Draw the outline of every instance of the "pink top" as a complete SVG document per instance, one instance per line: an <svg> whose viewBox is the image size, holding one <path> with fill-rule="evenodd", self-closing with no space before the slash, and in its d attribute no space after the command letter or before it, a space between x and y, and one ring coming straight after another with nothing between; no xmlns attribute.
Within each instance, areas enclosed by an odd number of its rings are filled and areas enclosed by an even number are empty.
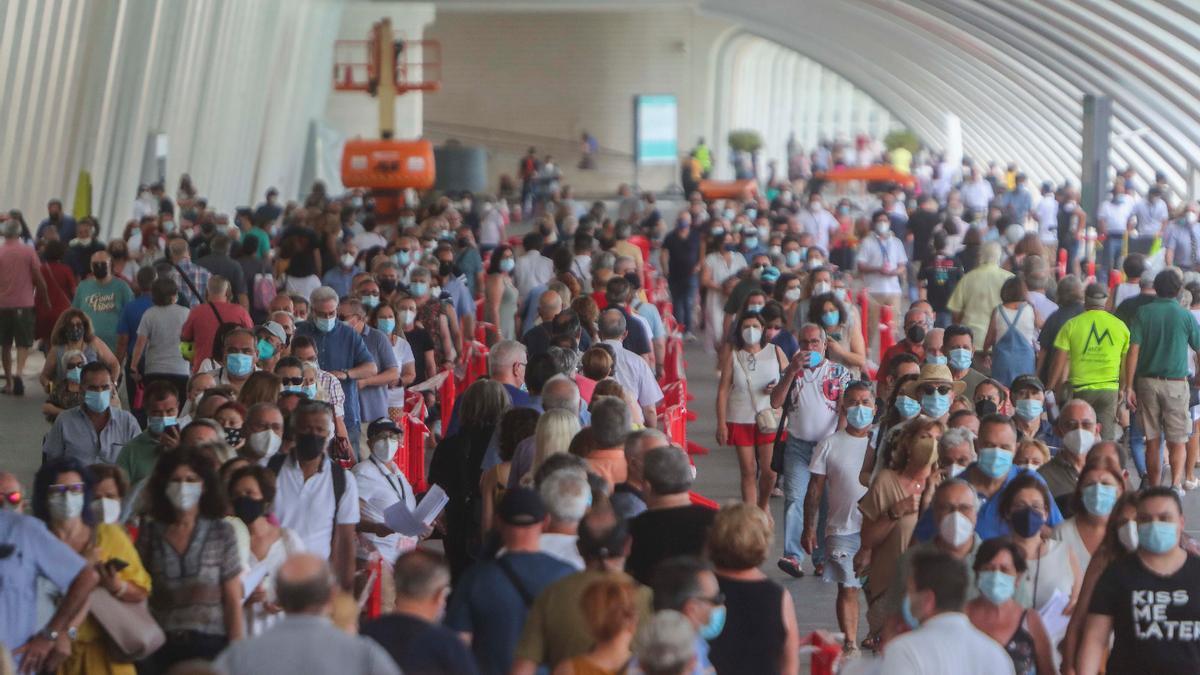
<svg viewBox="0 0 1200 675"><path fill-rule="evenodd" d="M41 263L34 249L23 243L18 239L9 239L0 246L0 309L23 308L31 308L35 306L34 283L34 276L40 268Z"/></svg>

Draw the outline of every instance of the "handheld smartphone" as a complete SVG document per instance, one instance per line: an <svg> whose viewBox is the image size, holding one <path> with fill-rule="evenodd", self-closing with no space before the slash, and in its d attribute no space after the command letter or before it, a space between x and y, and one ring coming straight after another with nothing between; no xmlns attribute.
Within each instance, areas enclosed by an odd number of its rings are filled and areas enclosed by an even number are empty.
<svg viewBox="0 0 1200 675"><path fill-rule="evenodd" d="M117 558L113 558L104 563L115 572L119 572L130 565L128 562L122 559Z"/></svg>

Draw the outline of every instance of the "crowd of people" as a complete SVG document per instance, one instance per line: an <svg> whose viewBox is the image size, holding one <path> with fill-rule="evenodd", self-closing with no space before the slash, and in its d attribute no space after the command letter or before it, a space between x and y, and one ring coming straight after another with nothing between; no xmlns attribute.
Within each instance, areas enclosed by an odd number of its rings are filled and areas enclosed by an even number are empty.
<svg viewBox="0 0 1200 675"><path fill-rule="evenodd" d="M367 193L329 194L317 183L303 201L281 204L275 191L229 218L210 209L186 175L172 200L159 183L140 188L129 223L105 244L101 223L68 217L57 200L34 231L13 211L0 224L0 335L7 395L26 396L26 362L33 348L44 354L41 465L29 486L0 472L0 641L23 672L97 673L350 671L369 673L799 673L802 654L797 611L830 613L843 647L843 672L922 673L1184 672L1195 662L1200 574L1181 508L1200 454L1200 404L1193 384L1200 339L1200 282L1192 272L1196 204L1170 204L1158 185L1124 217L1107 208L1098 221L1121 229L1093 248L1073 189L1046 187L1036 205L1022 174L965 167L944 191L939 180L958 169L930 160L933 180L840 197L816 180L775 181L742 199L708 199L694 192L676 209L622 185L614 203L581 203L559 185L539 186L536 204L467 194L432 198L384 219ZM741 500L716 507L692 491L696 473L686 442L666 427L666 385L682 342L714 355L716 442L736 453ZM778 571L837 584L835 607L803 606L764 569L779 539ZM1107 263L1124 277L1112 287L1081 275L1117 235L1125 242ZM1130 231L1160 239L1166 254L1133 251ZM417 519L437 492L448 500L435 519ZM1137 187L1119 175L1111 206ZM443 397L446 380L466 387Z"/></svg>

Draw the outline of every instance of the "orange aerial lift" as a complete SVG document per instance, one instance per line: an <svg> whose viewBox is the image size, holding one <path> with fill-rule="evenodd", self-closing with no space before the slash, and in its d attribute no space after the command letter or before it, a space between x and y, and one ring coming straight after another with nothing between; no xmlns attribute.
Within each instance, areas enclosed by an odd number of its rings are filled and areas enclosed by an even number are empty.
<svg viewBox="0 0 1200 675"><path fill-rule="evenodd" d="M369 189L375 200L377 215L385 217L395 215L403 205L403 193L405 189L426 190L434 186L435 170L432 144L426 140L395 140L395 97L411 91L437 91L440 87L440 44L431 40L408 41L397 40L389 18L373 24L368 41L339 40L335 45L333 84L336 91L365 91L377 98L379 107L379 140L355 138L346 141L341 162L342 183L349 188Z"/></svg>

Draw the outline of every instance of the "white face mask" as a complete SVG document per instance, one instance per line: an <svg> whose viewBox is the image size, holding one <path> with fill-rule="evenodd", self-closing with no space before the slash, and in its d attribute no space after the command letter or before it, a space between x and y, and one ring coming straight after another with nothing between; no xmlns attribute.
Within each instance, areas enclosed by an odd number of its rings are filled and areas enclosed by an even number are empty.
<svg viewBox="0 0 1200 675"><path fill-rule="evenodd" d="M790 302L795 302L801 299L802 295L802 289L798 288L791 289L787 289L784 295L786 300Z"/></svg>
<svg viewBox="0 0 1200 675"><path fill-rule="evenodd" d="M828 282L819 282L813 285L813 294L814 296L826 294L831 292L832 288L831 284Z"/></svg>
<svg viewBox="0 0 1200 675"><path fill-rule="evenodd" d="M1136 521L1131 520L1126 522L1118 528L1118 539L1127 552L1133 552L1137 550L1139 545L1139 541Z"/></svg>
<svg viewBox="0 0 1200 675"><path fill-rule="evenodd" d="M1197 214L1197 212L1189 211L1186 215L1186 220L1188 224L1195 224L1200 218L1200 214Z"/></svg>
<svg viewBox="0 0 1200 675"><path fill-rule="evenodd" d="M406 327L412 324L416 316L416 312L412 310L402 310L397 313L399 321L402 326Z"/></svg>
<svg viewBox="0 0 1200 675"><path fill-rule="evenodd" d="M247 439L245 446L249 448L262 459L267 459L277 453L281 445L282 439L270 429L264 429L249 435Z"/></svg>
<svg viewBox="0 0 1200 675"><path fill-rule="evenodd" d="M166 489L166 497L178 511L188 511L198 504L203 492L203 484L199 482L170 481Z"/></svg>
<svg viewBox="0 0 1200 675"><path fill-rule="evenodd" d="M84 496L82 492L75 493L69 492L51 495L48 499L48 508L51 519L60 522L79 517L83 511Z"/></svg>
<svg viewBox="0 0 1200 675"><path fill-rule="evenodd" d="M958 464L953 464L948 467L948 473L949 477L954 478L959 476L966 470L966 466Z"/></svg>
<svg viewBox="0 0 1200 675"><path fill-rule="evenodd" d="M945 516L939 524L939 535L943 541L956 548L965 544L974 536L975 525L964 515L957 511Z"/></svg>
<svg viewBox="0 0 1200 675"><path fill-rule="evenodd" d="M121 501L111 498L100 498L93 501L93 509L96 520L105 524L114 524L119 521L121 510Z"/></svg>
<svg viewBox="0 0 1200 675"><path fill-rule="evenodd" d="M373 444L371 449L373 457L379 461L386 463L392 461L398 451L399 443L398 439L382 439L377 441Z"/></svg>
<svg viewBox="0 0 1200 675"><path fill-rule="evenodd" d="M1063 443L1066 448L1077 456L1084 456L1091 448L1095 442L1095 436L1093 432L1081 428L1069 431L1063 437Z"/></svg>
<svg viewBox="0 0 1200 675"><path fill-rule="evenodd" d="M744 341L747 345L758 344L762 336L762 330L754 327L747 327L742 330L742 336Z"/></svg>

